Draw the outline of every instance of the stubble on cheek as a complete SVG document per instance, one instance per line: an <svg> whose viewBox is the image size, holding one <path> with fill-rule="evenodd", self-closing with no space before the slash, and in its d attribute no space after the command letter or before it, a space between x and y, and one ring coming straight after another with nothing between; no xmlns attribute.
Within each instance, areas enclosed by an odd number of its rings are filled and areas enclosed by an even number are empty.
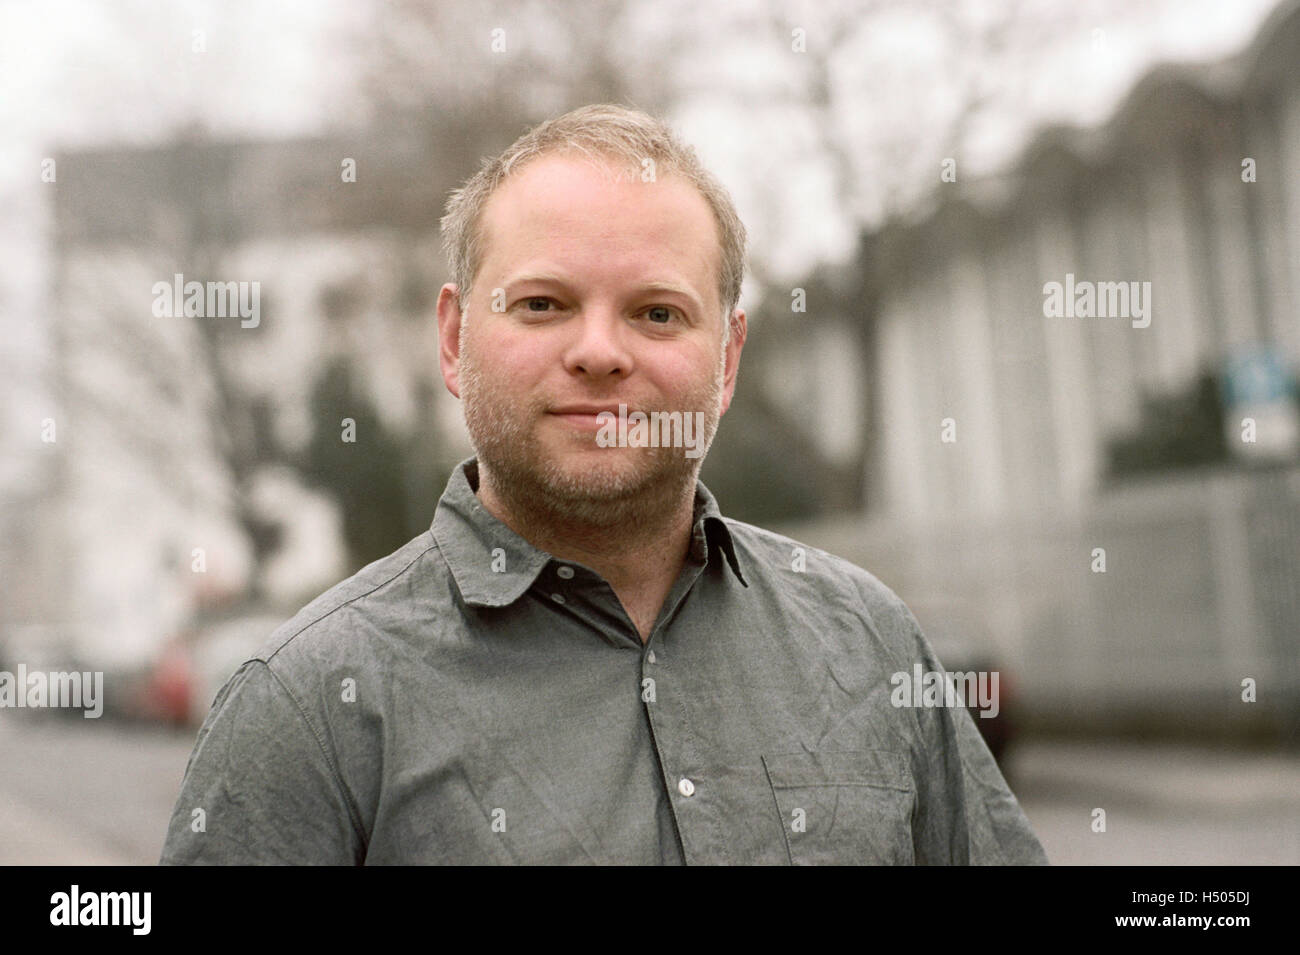
<svg viewBox="0 0 1300 955"><path fill-rule="evenodd" d="M543 409L539 399L516 401L496 382L506 379L508 375L499 376L494 380L485 376L476 354L476 348L466 335L462 334L460 369L461 396L464 414L472 445L479 456L491 466L504 457L526 456L535 450L529 446L534 439L532 427Z"/></svg>

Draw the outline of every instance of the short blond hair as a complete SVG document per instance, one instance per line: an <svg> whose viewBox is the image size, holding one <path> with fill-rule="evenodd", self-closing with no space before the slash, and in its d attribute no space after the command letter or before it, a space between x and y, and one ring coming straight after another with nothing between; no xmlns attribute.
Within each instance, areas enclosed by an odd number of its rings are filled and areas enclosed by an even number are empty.
<svg viewBox="0 0 1300 955"><path fill-rule="evenodd" d="M579 108L534 127L495 158L484 159L480 170L451 194L441 224L443 245L458 293L458 303L463 313L483 255L482 215L489 199L510 175L541 156L570 153L584 154L594 158L624 160L640 172L651 159L655 175L677 174L694 186L709 205L717 224L720 241L719 299L724 305L724 338L728 337L731 314L738 304L744 273L747 233L724 186L700 163L693 148L681 142L667 125L643 112L616 104L595 104Z"/></svg>

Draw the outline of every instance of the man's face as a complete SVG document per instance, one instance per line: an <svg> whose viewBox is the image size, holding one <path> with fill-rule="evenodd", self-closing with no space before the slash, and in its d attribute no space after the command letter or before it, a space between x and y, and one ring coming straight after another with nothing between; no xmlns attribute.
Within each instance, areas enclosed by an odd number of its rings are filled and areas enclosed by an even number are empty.
<svg viewBox="0 0 1300 955"><path fill-rule="evenodd" d="M559 155L535 160L505 182L490 199L483 216L484 251L462 326L453 285L444 286L438 302L442 369L448 389L462 399L472 443L496 484L517 493L544 494L550 504L595 515L655 488L678 487L693 478L732 395L745 331L745 312L737 308L728 347L722 348L723 317L718 288L720 252L717 227L705 199L686 181L669 174L649 183L625 172L621 178L585 158ZM622 403L628 411L703 413L703 443L692 458L684 447L601 447L599 411L617 413Z"/></svg>

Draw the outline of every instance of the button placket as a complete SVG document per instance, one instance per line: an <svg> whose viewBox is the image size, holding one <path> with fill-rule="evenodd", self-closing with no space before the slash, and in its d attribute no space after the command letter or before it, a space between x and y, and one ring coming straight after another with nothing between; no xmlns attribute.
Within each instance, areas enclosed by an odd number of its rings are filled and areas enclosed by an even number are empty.
<svg viewBox="0 0 1300 955"><path fill-rule="evenodd" d="M555 572L556 576L562 580L566 581L574 579L575 572L571 566L561 564L556 567ZM562 592L552 592L550 596L555 603L562 605L566 603L566 598Z"/></svg>

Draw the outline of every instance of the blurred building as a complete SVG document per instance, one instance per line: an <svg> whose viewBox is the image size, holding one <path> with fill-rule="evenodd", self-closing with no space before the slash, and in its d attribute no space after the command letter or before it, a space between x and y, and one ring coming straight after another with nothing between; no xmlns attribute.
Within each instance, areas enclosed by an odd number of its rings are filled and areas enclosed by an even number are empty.
<svg viewBox="0 0 1300 955"><path fill-rule="evenodd" d="M304 457L319 428L340 451L335 461L363 476L377 473L376 432L403 438L404 484L371 486L370 496L403 496L406 527L391 528L392 549L429 525L447 463L466 451L457 403L441 388L432 308L444 269L437 228L447 192L512 130L484 126L474 117L428 117L396 128L281 142L216 142L197 134L159 147L80 151L59 156L49 299L53 356L49 383L56 434L42 472L17 485L4 510L7 574L2 635L12 655L39 641L65 657L126 666L148 659L206 610L240 604L292 610L351 571L338 501L304 479ZM258 283L258 317L157 315L155 283L172 284L177 274L186 282ZM314 390L331 381L345 385L328 407L312 408ZM358 422L354 444L341 441L345 417Z"/></svg>
<svg viewBox="0 0 1300 955"><path fill-rule="evenodd" d="M972 183L939 180L932 204L865 237L853 266L809 278L809 313L777 326L810 388L860 403L868 423L861 448L863 517L794 529L806 538L860 562L898 589L927 628L944 631L956 620L979 620L987 641L1016 668L1022 700L1047 720L1074 726L1109 724L1273 731L1300 727L1300 491L1294 385L1300 362L1300 38L1300 5L1287 2L1267 21L1248 50L1226 62L1152 69L1101 129L1044 129L1003 177ZM1047 283L1139 283L1111 294L1149 289L1149 317L1049 317ZM845 361L822 364L802 341L820 325L819 338L857 344L866 376L835 374ZM1246 678L1256 680L1259 703L1241 702ZM804 405L811 428L826 405ZM1259 434L1242 429L1248 415Z"/></svg>

